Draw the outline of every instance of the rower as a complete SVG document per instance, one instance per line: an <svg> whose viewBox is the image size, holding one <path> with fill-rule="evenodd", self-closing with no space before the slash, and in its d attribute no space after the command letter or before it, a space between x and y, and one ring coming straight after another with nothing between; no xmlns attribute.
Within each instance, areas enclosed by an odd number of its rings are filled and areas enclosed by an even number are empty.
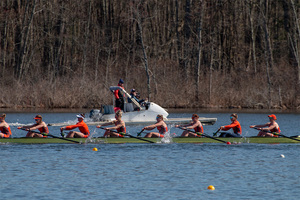
<svg viewBox="0 0 300 200"><path fill-rule="evenodd" d="M115 120L112 121L95 127L99 128L103 126L113 125L115 126L106 128L104 129L106 130L103 136L104 137L124 137L124 135L126 132L126 128L125 123L122 119L122 111L120 110L118 110L115 115ZM109 131L111 130L115 130L118 132Z"/></svg>
<svg viewBox="0 0 300 200"><path fill-rule="evenodd" d="M219 137L241 137L242 131L240 123L237 121L238 115L236 113L232 113L234 114L231 114L230 119L232 123L230 125L222 126L218 129L218 131L221 130L228 131L226 130L232 129L233 131L233 133L225 132L221 132L221 133Z"/></svg>
<svg viewBox="0 0 300 200"><path fill-rule="evenodd" d="M180 136L183 137L201 137L201 135L203 132L203 127L200 121L199 120L199 116L197 114L193 114L192 117L192 122L189 124L180 126L178 125L174 126L177 127L185 127L187 129L194 129L195 132L192 132L188 130L183 131L182 135Z"/></svg>
<svg viewBox="0 0 300 200"><path fill-rule="evenodd" d="M260 131L257 136L262 137L278 137L278 134L280 134L281 131L279 126L277 122L275 121L277 120L276 115L272 114L268 116L270 122L267 123L262 125L251 125L250 128L256 128ZM262 128L265 127L267 128ZM276 132L277 134L275 134Z"/></svg>
<svg viewBox="0 0 300 200"><path fill-rule="evenodd" d="M0 117L0 138L8 138L12 135L11 130L7 122L5 121L6 115L4 112Z"/></svg>
<svg viewBox="0 0 300 200"><path fill-rule="evenodd" d="M90 134L89 129L87 125L84 121L85 115L83 112L82 114L80 114L76 115L78 122L77 124L73 125L71 125L63 127L60 128L61 132L63 132L63 130L72 130L76 128L78 128L80 132L76 131L70 131L66 137L69 138L87 138L89 135Z"/></svg>
<svg viewBox="0 0 300 200"><path fill-rule="evenodd" d="M147 133L145 137L148 138L154 137L159 138L163 138L165 133L169 130L168 129L166 123L164 122L163 115L157 115L156 120L158 121L155 124L144 127L142 130L154 130L152 129L157 128L159 132L160 133L154 132Z"/></svg>
<svg viewBox="0 0 300 200"><path fill-rule="evenodd" d="M24 129L28 131L26 137L47 137L43 135L50 133L49 132L47 125L43 120L42 122L42 116L40 115L36 115L34 118L34 119L36 123L32 125L26 126L18 127L18 129ZM32 131L37 129L41 133L35 132Z"/></svg>

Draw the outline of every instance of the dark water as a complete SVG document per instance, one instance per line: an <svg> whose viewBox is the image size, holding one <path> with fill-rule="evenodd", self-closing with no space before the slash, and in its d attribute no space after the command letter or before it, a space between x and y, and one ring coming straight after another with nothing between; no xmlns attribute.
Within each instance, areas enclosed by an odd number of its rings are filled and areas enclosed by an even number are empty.
<svg viewBox="0 0 300 200"><path fill-rule="evenodd" d="M273 145L259 144L241 144L237 145L215 144L87 144L83 145L69 144L19 145L1 144L0 149L0 159L2 171L0 175L0 199L123 199L127 200L136 199L300 199L300 181L300 144L277 144ZM299 134L299 114L281 113L276 115L283 134L288 135L294 135ZM251 136L258 133L248 127L252 124L258 124L267 122L267 114L240 113L239 117L243 130L243 135ZM19 125L32 123L35 113L7 113L7 121L12 127L14 137L24 136L25 132L15 129ZM67 122L74 123L76 119L74 113L42 113L45 121L49 123ZM212 134L219 126L229 124L229 113L197 113L201 116L219 118L214 126L205 126L205 132ZM132 135L140 131L143 126L133 126L127 128ZM172 113L170 117L190 117L192 113ZM101 136L104 132L90 125L90 130L97 136ZM59 127L48 127L54 136L59 133ZM182 132L170 126L172 133L180 134ZM213 192L206 188L211 184L216 188ZM95 146L99 151L91 151Z"/></svg>

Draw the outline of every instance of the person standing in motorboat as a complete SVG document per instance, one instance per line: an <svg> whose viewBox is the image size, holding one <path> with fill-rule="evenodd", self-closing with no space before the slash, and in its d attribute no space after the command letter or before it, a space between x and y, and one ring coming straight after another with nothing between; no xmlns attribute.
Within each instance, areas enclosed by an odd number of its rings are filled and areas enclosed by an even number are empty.
<svg viewBox="0 0 300 200"><path fill-rule="evenodd" d="M221 132L220 136L218 137L241 137L242 131L240 123L237 121L238 115L236 113L232 113L234 114L231 114L230 118L232 122L230 125L222 126L220 127L218 131L222 130L226 131L230 129L234 130L233 131L233 133L225 132Z"/></svg>
<svg viewBox="0 0 300 200"><path fill-rule="evenodd" d="M114 91L115 101L115 113L118 110L124 110L124 94L122 95L121 91L118 89ZM120 78L118 85L120 87L124 89L124 81L121 79Z"/></svg>
<svg viewBox="0 0 300 200"><path fill-rule="evenodd" d="M262 137L277 137L279 136L273 133L278 133L279 135L281 131L279 126L277 122L276 121L277 119L275 115L273 114L270 115L268 115L269 121L271 121L267 123L262 125L251 125L250 128L256 128L260 131L257 136ZM265 127L267 128L264 128Z"/></svg>
<svg viewBox="0 0 300 200"><path fill-rule="evenodd" d="M36 115L34 118L34 119L36 123L32 125L26 126L18 127L18 129L23 129L28 131L26 137L47 137L42 134L48 134L49 132L47 125L43 120L42 122L42 116L40 115ZM41 133L33 132L32 131L32 130L36 130L37 128L40 132Z"/></svg>
<svg viewBox="0 0 300 200"><path fill-rule="evenodd" d="M122 111L120 110L118 110L115 115L115 120L112 121L95 127L99 128L103 126L114 125L114 127L109 127L104 129L106 130L103 136L104 137L124 137L124 135L120 133L126 133L126 128L125 123L122 119ZM116 132L110 131L112 130L116 130Z"/></svg>
<svg viewBox="0 0 300 200"><path fill-rule="evenodd" d="M147 133L145 137L148 138L154 137L159 138L163 138L165 133L168 131L168 128L165 122L164 123L163 115L157 115L156 120L158 121L155 124L147 126L142 129L143 131L146 130L154 130L152 129L157 128L159 132L160 133L154 132Z"/></svg>
<svg viewBox="0 0 300 200"><path fill-rule="evenodd" d="M202 124L199 120L199 116L197 114L193 114L192 117L192 122L189 124L180 126L178 125L174 126L177 127L185 127L187 129L194 129L195 132L192 132L188 130L184 130L181 136L182 137L201 137L201 133L205 132L203 131L203 127ZM198 133L200 134L197 134Z"/></svg>
<svg viewBox="0 0 300 200"><path fill-rule="evenodd" d="M0 117L0 138L7 138L11 137L12 133L11 134L11 130L8 124L5 120L6 116L7 115L3 113Z"/></svg>
<svg viewBox="0 0 300 200"><path fill-rule="evenodd" d="M76 128L78 128L80 132L76 131L70 131L66 137L69 138L88 138L89 134L90 134L89 129L87 125L84 121L85 115L83 112L82 114L80 114L76 115L78 122L77 124L73 125L71 125L63 127L60 128L61 132L63 132L63 130L72 130Z"/></svg>

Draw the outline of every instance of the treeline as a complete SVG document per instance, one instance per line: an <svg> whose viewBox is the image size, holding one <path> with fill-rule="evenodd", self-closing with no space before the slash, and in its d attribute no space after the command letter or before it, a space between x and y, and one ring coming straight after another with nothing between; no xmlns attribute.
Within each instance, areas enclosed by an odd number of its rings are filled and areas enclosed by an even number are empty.
<svg viewBox="0 0 300 200"><path fill-rule="evenodd" d="M108 89L112 85L116 85L120 78L124 79L126 89L135 88L145 97L165 107L230 107L253 108L300 108L300 4L299 0L244 0L240 1L226 0L202 0L196 1L186 0L54 0L0 0L0 85L2 94L0 98L0 107L20 107L71 108L98 107L102 104L112 103L112 95Z"/></svg>

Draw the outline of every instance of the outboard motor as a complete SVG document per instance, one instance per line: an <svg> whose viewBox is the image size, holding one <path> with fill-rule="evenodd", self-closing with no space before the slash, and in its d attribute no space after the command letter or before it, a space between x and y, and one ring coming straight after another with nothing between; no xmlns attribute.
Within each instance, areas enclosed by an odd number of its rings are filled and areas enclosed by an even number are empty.
<svg viewBox="0 0 300 200"><path fill-rule="evenodd" d="M92 119L94 121L100 121L103 115L101 112L102 111L98 109L94 109L90 111L90 117L89 115L90 119Z"/></svg>

